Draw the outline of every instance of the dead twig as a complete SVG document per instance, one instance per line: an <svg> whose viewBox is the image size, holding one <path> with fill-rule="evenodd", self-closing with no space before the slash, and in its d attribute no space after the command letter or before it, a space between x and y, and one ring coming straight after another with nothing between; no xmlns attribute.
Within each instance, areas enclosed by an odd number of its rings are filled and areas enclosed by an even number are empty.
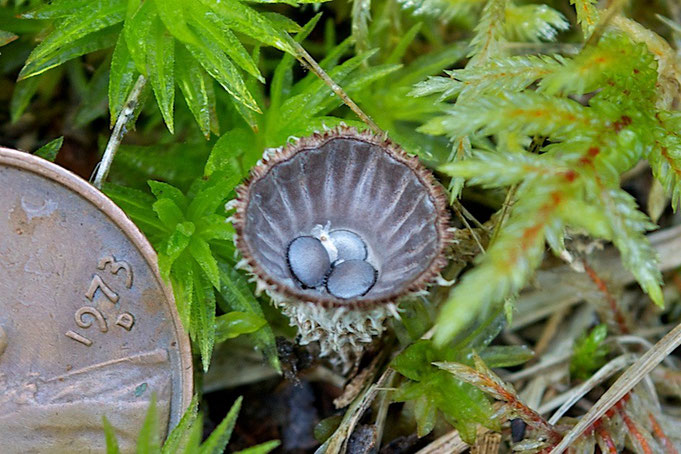
<svg viewBox="0 0 681 454"><path fill-rule="evenodd" d="M127 130L127 125L135 115L136 110L140 96L146 84L147 79L142 75L140 75L127 98L125 103L117 119L113 130L95 174L93 184L96 188L101 188L102 184L107 177L113 160L118 149Z"/></svg>
<svg viewBox="0 0 681 454"><path fill-rule="evenodd" d="M294 40L292 43L295 47L298 60L306 67L320 78L352 111L378 135L387 138L387 133L384 131L365 113L359 107L347 94L340 85L337 84L305 49L301 44Z"/></svg>
<svg viewBox="0 0 681 454"><path fill-rule="evenodd" d="M349 439L362 416L374 400L379 391L383 388L391 381L395 371L389 368L387 368L376 383L372 384L366 388L364 392L357 398L346 412L341 423L338 428L330 438L321 446L315 452L315 454L340 454L346 452L347 444Z"/></svg>
<svg viewBox="0 0 681 454"><path fill-rule="evenodd" d="M534 347L535 356L527 363L527 369L534 361L535 363L548 347L551 341L554 337L560 325L564 321L567 311L564 307L558 310L551 316L543 329L542 333Z"/></svg>
<svg viewBox="0 0 681 454"><path fill-rule="evenodd" d="M549 420L549 424L556 424L561 417L578 401L594 388L633 362L636 357L632 354L628 354L617 357L606 364L601 368L587 380L577 387L568 392L565 401L557 411L553 414ZM538 412L543 413L544 408L540 408Z"/></svg>
<svg viewBox="0 0 681 454"><path fill-rule="evenodd" d="M443 453L460 454L467 450L470 446L462 440L458 431L454 430L437 439L417 452L416 454L436 454Z"/></svg>

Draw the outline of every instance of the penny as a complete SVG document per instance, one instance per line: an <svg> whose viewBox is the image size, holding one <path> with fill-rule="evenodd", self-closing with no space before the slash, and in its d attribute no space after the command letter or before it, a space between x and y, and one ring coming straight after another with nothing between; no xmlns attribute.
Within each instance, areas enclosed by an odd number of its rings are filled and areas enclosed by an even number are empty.
<svg viewBox="0 0 681 454"><path fill-rule="evenodd" d="M58 166L26 153L0 148L0 332L0 437L3 453L37 452L54 453L105 452L105 440L101 422L104 415L115 428L122 452L134 452L136 441L153 394L156 398L163 436L178 422L192 395L192 368L189 341L181 326L172 295L159 276L155 253L143 235L116 205L88 183Z"/></svg>

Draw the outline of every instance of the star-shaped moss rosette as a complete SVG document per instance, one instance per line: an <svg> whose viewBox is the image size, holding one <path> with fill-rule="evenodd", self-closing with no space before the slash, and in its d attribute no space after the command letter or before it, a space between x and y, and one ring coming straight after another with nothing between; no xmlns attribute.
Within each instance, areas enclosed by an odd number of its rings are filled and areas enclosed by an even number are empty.
<svg viewBox="0 0 681 454"><path fill-rule="evenodd" d="M331 362L347 370L360 357L364 347L384 330L383 321L391 314L397 316L397 303L402 297L422 291L435 279L447 261L444 252L451 238L445 192L429 171L396 144L368 132L346 127L342 127L302 138L281 148L266 150L262 160L252 169L250 179L237 188L237 199L228 205L236 211L232 219L236 231L235 242L243 257L240 265L249 271L257 283L257 292L265 291L299 329L300 344L318 344L320 356L328 356Z"/></svg>

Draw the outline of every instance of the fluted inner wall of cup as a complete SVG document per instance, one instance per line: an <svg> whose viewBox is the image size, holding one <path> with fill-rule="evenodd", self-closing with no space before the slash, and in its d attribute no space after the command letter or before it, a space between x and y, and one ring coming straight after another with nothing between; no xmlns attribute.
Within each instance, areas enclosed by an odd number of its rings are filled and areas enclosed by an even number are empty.
<svg viewBox="0 0 681 454"><path fill-rule="evenodd" d="M428 190L413 170L376 145L352 138L336 138L317 148L300 151L289 159L274 166L263 176L251 185L245 219L244 238L254 258L266 273L281 284L300 290L292 276L286 261L286 250L292 239L302 235L308 235L316 225L330 225L330 229L346 229L358 233L367 244L369 254L367 259L378 271L378 280L364 298L379 298L406 289L411 282L427 269L439 253L439 246L437 210Z"/></svg>

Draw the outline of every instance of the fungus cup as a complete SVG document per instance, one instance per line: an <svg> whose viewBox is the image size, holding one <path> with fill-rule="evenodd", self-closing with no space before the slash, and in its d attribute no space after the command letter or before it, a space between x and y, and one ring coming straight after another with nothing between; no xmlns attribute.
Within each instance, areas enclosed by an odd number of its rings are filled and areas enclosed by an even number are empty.
<svg viewBox="0 0 681 454"><path fill-rule="evenodd" d="M320 355L346 371L358 361L365 346L384 330L384 320L390 315L398 316L396 305L402 297L423 291L447 262L444 252L450 240L449 219L445 193L429 171L390 140L380 138L371 133L344 126L300 139L281 148L266 150L262 159L252 170L250 178L237 188L237 197L227 208L236 210L232 218L236 233L235 242L243 258L238 265L250 273L257 284L257 293L265 291L298 328L300 345L318 345Z"/></svg>

